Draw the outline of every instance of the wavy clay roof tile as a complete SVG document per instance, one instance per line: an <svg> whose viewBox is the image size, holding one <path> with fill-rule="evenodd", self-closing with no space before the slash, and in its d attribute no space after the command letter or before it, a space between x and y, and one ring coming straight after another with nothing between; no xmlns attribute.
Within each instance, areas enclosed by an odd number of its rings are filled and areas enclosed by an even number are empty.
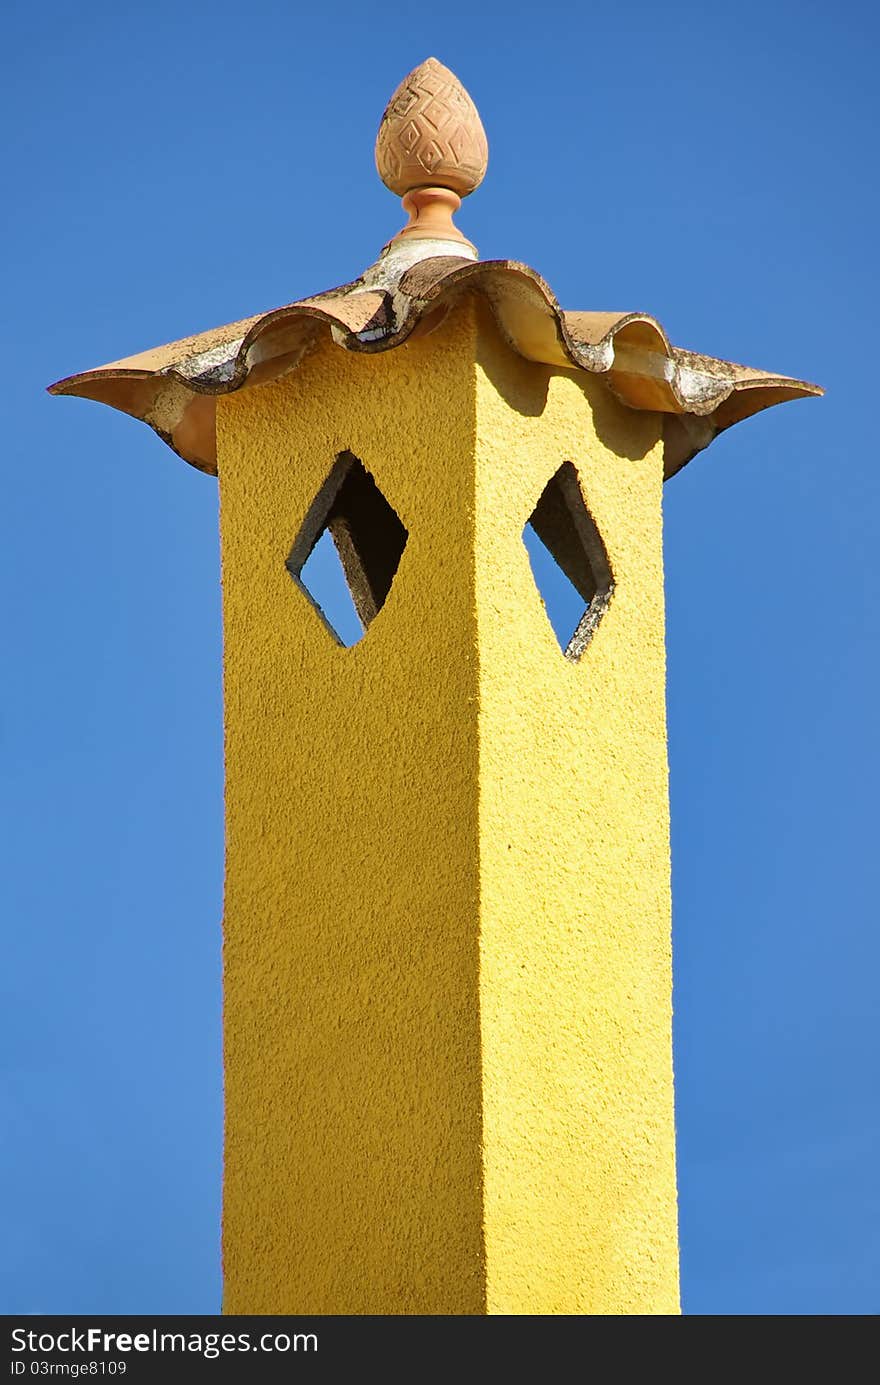
<svg viewBox="0 0 880 1385"><path fill-rule="evenodd" d="M486 174L489 147L475 105L455 75L431 57L402 81L384 113L376 142L376 165L386 186L400 195L411 220L360 278L341 287L63 379L50 387L50 393L97 399L148 423L182 458L206 472L216 473L215 398L291 372L322 335L349 352L380 352L400 346L427 317L436 322L466 292L482 294L509 344L527 360L594 373L629 407L663 413L665 476L673 475L722 430L776 403L823 393L819 386L674 347L657 319L640 312L564 311L543 279L530 267L511 260L483 261L454 224L453 215Z"/></svg>

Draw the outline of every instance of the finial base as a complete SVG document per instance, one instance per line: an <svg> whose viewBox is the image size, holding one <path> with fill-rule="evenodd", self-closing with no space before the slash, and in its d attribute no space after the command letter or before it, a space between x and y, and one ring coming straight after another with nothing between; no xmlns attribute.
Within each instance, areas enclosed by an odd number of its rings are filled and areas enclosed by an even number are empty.
<svg viewBox="0 0 880 1385"><path fill-rule="evenodd" d="M407 192L402 199L402 204L410 219L407 225L392 239L391 244L404 238L449 241L469 248L477 256L476 248L455 226L452 219L461 206L461 198L453 190L443 187L421 187Z"/></svg>

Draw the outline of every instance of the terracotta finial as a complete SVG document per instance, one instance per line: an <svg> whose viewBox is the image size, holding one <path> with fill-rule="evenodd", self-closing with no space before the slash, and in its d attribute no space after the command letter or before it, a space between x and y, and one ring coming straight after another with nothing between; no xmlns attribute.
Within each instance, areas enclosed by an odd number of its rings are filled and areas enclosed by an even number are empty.
<svg viewBox="0 0 880 1385"><path fill-rule="evenodd" d="M421 238L451 239L471 246L451 221L462 200L481 183L488 165L488 143L477 109L457 76L431 56L404 79L390 100L380 124L376 142L376 165L385 186L402 197L411 222L398 235Z"/></svg>

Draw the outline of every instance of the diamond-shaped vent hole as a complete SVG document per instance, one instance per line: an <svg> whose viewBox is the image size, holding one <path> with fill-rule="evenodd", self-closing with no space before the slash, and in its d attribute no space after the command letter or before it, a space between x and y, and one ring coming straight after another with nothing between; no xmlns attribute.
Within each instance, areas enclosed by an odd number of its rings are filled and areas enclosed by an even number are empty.
<svg viewBox="0 0 880 1385"><path fill-rule="evenodd" d="M337 642L348 647L358 642L386 600L408 538L407 530L359 459L350 452L341 453L310 508L285 565L297 586L304 592Z"/></svg>
<svg viewBox="0 0 880 1385"><path fill-rule="evenodd" d="M609 605L614 586L612 571L603 540L584 503L576 471L571 462L565 462L547 484L523 532L523 539L530 559L533 575L554 633L566 657L575 661L581 656Z"/></svg>

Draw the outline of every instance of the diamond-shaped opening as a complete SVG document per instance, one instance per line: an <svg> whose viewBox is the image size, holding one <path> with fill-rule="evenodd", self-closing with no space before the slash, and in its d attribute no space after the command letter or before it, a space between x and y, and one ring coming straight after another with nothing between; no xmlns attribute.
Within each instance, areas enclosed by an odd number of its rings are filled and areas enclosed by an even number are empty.
<svg viewBox="0 0 880 1385"><path fill-rule="evenodd" d="M347 451L339 456L311 506L285 565L294 581L310 601L335 639L348 648L358 642L385 602L408 538L407 530L359 459Z"/></svg>
<svg viewBox="0 0 880 1385"><path fill-rule="evenodd" d="M581 656L609 605L614 587L613 575L604 542L584 502L575 468L571 462L564 462L547 484L523 531L523 539L528 552L534 578L549 620L561 649L568 659L577 660Z"/></svg>

